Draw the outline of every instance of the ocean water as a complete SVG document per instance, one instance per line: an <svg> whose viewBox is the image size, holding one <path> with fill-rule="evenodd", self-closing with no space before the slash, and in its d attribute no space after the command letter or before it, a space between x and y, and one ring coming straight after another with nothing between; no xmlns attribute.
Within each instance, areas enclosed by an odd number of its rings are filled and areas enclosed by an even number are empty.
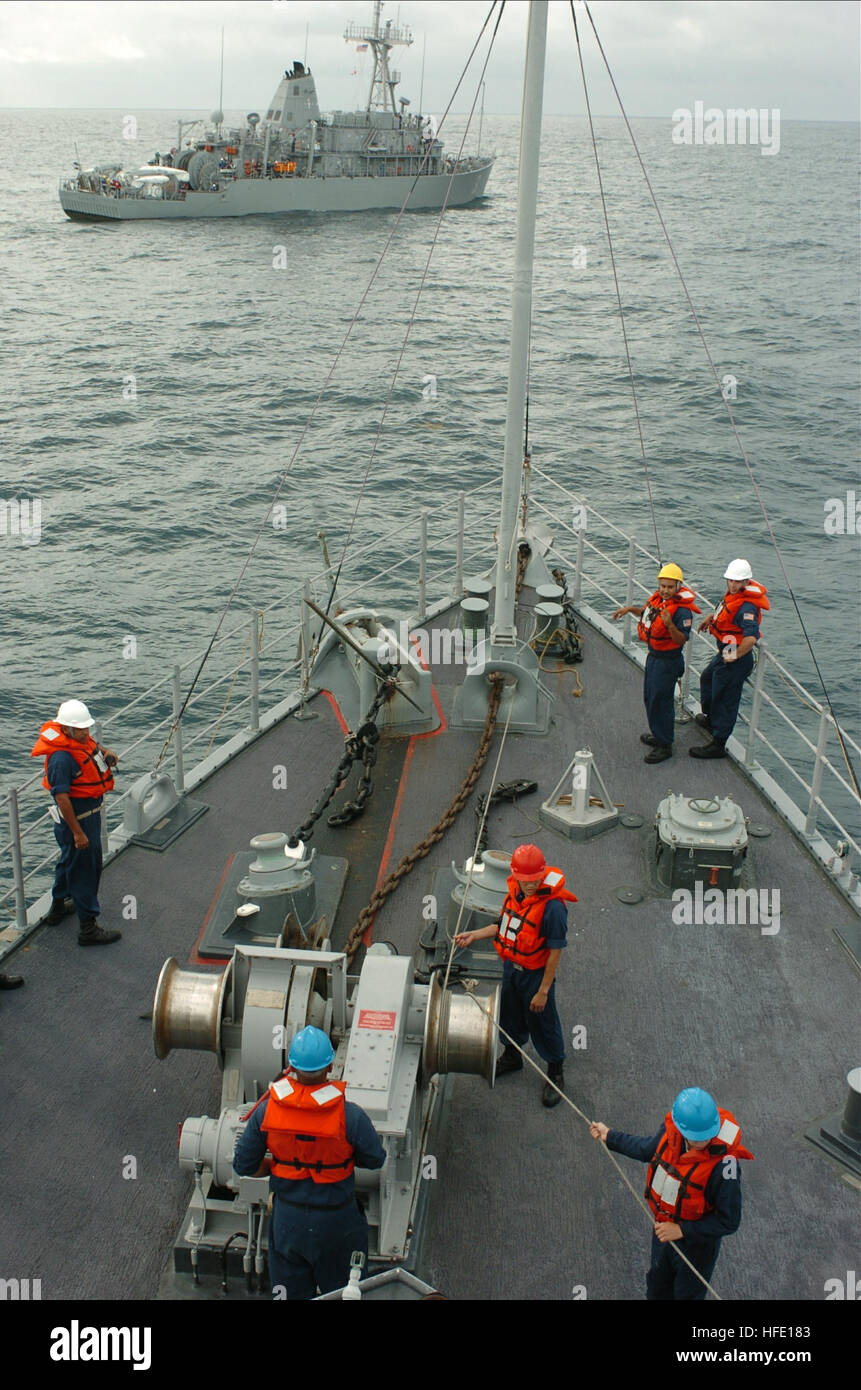
<svg viewBox="0 0 861 1390"><path fill-rule="evenodd" d="M263 524L278 484L393 224L395 212L85 226L65 219L56 192L78 151L85 166L128 154L119 111L0 111L2 363L0 498L41 500L40 543L0 535L4 581L2 668L5 737L0 748L0 786L20 785L33 771L28 748L60 699L79 695L106 717L205 647L257 533L261 535L227 626L270 604L320 568L319 530L336 558L351 528L355 546L374 542L350 573L358 583L398 554L394 534L456 491L496 478L502 463L518 135L515 117L485 117L482 146L499 154L484 202L446 214L417 309L414 300L438 218L427 213L404 217L281 493L287 527ZM852 512L841 535L825 531L836 500L858 497L858 127L844 124L783 123L779 155L763 156L757 146L674 146L670 121L642 120L633 125L719 372L737 378L735 416L839 719L859 737L859 540ZM663 555L678 561L693 584L717 598L726 561L745 555L773 597L766 633L771 649L816 694L818 681L762 518L621 121L604 118L597 129ZM539 197L530 382L530 442L535 463L647 545L654 544L587 126L581 118L546 119ZM142 162L175 141L174 112L146 112L133 158ZM109 731L112 747L126 746L152 722L152 706L142 706ZM400 602L415 594L415 568L386 582L367 597ZM357 516L356 505L389 388L392 394ZM433 524L430 534L450 555L451 527ZM392 376L413 309L416 314L394 388ZM560 496L537 480L533 491L551 509ZM437 400L423 400L422 382L436 376ZM285 247L287 269L274 268L274 248ZM442 135L453 150L462 123Z"/></svg>

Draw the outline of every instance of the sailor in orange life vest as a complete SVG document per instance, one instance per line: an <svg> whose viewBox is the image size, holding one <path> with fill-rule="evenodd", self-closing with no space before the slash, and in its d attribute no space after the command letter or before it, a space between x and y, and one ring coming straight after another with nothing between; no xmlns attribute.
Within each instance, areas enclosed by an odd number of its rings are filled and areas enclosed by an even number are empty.
<svg viewBox="0 0 861 1390"><path fill-rule="evenodd" d="M683 586L683 573L679 566L669 562L658 572L658 588L643 607L627 606L617 609L612 616L615 621L630 613L638 616L638 637L648 645L644 681L644 700L650 732L640 735L641 741L652 748L643 761L650 764L661 762L671 757L674 737L674 697L676 684L685 671L682 649L689 636L693 613L699 613L693 592Z"/></svg>
<svg viewBox="0 0 861 1390"><path fill-rule="evenodd" d="M755 582L750 564L740 557L730 563L723 577L729 582L727 591L714 613L700 622L699 631L708 631L717 638L718 652L703 670L700 681L701 712L695 721L711 735L711 743L690 748L689 755L700 760L726 757L725 745L736 723L744 683L753 669L753 649L759 639L761 616L770 606L765 587Z"/></svg>
<svg viewBox="0 0 861 1390"><path fill-rule="evenodd" d="M645 1198L656 1217L651 1252L651 1265L647 1280L647 1300L704 1300L708 1290L668 1244L673 1241L705 1279L710 1279L718 1257L721 1239L737 1231L741 1218L740 1160L754 1157L741 1143L741 1129L731 1112L719 1108L709 1094L697 1086L681 1090L657 1135L650 1138L627 1134L595 1121L589 1128L593 1138L603 1140L609 1149L649 1164Z"/></svg>
<svg viewBox="0 0 861 1390"><path fill-rule="evenodd" d="M577 902L577 897L565 889L565 878L559 869L546 865L542 851L533 844L520 845L512 855L508 890L499 921L476 930L459 933L455 938L457 948L491 936L503 963L500 1027L521 1047L531 1038L537 1052L548 1065L548 1080L556 1085L544 1084L541 1103L550 1109L559 1103L564 1085L563 1065L565 1057L564 1038L555 1000L555 977L563 948L567 946L567 902ZM508 1041L496 1066L496 1077L523 1069L522 1056Z"/></svg>
<svg viewBox="0 0 861 1390"><path fill-rule="evenodd" d="M368 1252L368 1224L355 1196L354 1166L373 1170L383 1168L387 1155L369 1118L359 1106L344 1100L345 1083L326 1081L335 1053L327 1034L311 1025L296 1033L288 1051L289 1070L271 1085L251 1113L234 1152L234 1171L240 1176L262 1176L268 1171L274 1199L268 1246L269 1271L273 1293L290 1301L313 1300L318 1288L324 1293L343 1287L349 1282L351 1256L355 1251Z"/></svg>
<svg viewBox="0 0 861 1390"><path fill-rule="evenodd" d="M101 825L100 811L104 794L113 789L114 781L110 769L117 766L117 755L97 742L88 732L95 723L85 704L77 700L66 700L60 706L56 718L43 725L31 755L45 758L45 772L42 784L53 796L54 834L61 851L55 870L51 909L43 921L49 925L57 925L73 911L77 911L80 926L78 940L81 946L108 944L121 939L121 931L101 929L96 921L101 911L97 894L102 868Z"/></svg>

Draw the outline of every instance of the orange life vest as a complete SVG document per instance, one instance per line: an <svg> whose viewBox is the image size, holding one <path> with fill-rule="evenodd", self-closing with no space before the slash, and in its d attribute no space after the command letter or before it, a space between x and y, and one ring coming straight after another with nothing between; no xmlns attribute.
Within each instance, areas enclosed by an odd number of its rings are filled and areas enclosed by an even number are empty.
<svg viewBox="0 0 861 1390"><path fill-rule="evenodd" d="M261 1130L267 1133L269 1150L273 1158L271 1172L274 1176L296 1180L311 1178L314 1182L322 1184L340 1182L353 1173L353 1148L346 1140L345 1083L328 1081L312 1086L302 1085L292 1073L288 1074L270 1084L268 1103L261 1122Z"/></svg>
<svg viewBox="0 0 861 1390"><path fill-rule="evenodd" d="M733 645L743 638L742 630L735 622L736 615L744 603L751 603L758 609L758 619L761 623L763 611L770 610L770 605L765 587L751 580L743 589L734 594L727 591L710 620L708 629L721 643Z"/></svg>
<svg viewBox="0 0 861 1390"><path fill-rule="evenodd" d="M45 771L42 781L43 788L52 791L47 774L48 760L53 753L60 751L71 753L81 771L71 784L70 796L74 799L98 799L114 788L114 780L95 739L88 734L86 741L78 741L68 736L56 721L49 721L41 727L39 738L31 751L31 757L45 756Z"/></svg>
<svg viewBox="0 0 861 1390"><path fill-rule="evenodd" d="M753 1154L740 1144L741 1130L732 1113L717 1107L722 1125L716 1137L703 1149L685 1149L684 1138L673 1122L671 1112L666 1115L664 1133L648 1169L645 1197L658 1219L671 1222L696 1220L715 1209L707 1200L704 1191L715 1167L727 1157L738 1159L753 1159Z"/></svg>
<svg viewBox="0 0 861 1390"><path fill-rule="evenodd" d="M695 594L683 586L667 602L662 599L659 590L655 591L646 604L637 627L638 637L649 646L649 650L664 651L681 651L681 647L670 634L664 619L664 613L672 619L679 608L686 608L697 614L701 611L695 603Z"/></svg>
<svg viewBox="0 0 861 1390"><path fill-rule="evenodd" d="M565 889L565 877L558 868L548 866L541 884L535 892L518 902L519 885L516 878L508 877L508 894L504 904L493 945L501 957L532 971L544 967L550 954L541 927L544 912L549 901L577 902L577 896Z"/></svg>

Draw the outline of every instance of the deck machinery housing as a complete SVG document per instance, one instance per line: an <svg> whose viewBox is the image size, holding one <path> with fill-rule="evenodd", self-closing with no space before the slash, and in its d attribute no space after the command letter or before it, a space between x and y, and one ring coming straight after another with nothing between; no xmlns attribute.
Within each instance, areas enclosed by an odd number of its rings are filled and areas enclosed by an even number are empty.
<svg viewBox="0 0 861 1390"><path fill-rule="evenodd" d="M347 1083L346 1097L366 1110L388 1154L382 1171L355 1171L357 1196L366 1209L370 1231L369 1258L399 1263L407 1254L422 1183L422 1159L437 1089L433 1078L449 1071L482 1075L493 1086L500 985L484 983L477 1005L465 992L444 991L434 973L429 984L416 982L412 957L396 955L385 942L370 947L358 976L348 976L346 954L329 950L325 940L321 949L290 949L283 946L237 945L223 973L182 970L173 957L165 962L158 981L153 1012L153 1035L156 1054L163 1059L174 1047L214 1051L224 1072L219 1117L191 1116L180 1127L179 1163L195 1175L194 1191L174 1249L174 1272L216 1272L231 1236L245 1238L243 1266L250 1287L255 1277L262 1284L268 1224L269 1182L267 1177L238 1178L231 1168L236 1141L249 1114L271 1082L284 1072L293 1034L310 1023L326 1030L336 1050L331 1077Z"/></svg>

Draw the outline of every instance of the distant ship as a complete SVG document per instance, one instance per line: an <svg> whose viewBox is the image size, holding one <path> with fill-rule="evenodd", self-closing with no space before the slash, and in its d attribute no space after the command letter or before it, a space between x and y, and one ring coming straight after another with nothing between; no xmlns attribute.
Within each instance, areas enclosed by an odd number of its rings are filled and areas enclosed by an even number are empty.
<svg viewBox="0 0 861 1390"><path fill-rule="evenodd" d="M75 220L177 219L299 212L351 212L406 207L411 210L463 205L483 196L494 162L494 156L446 157L432 117L408 113L409 99L394 97L400 74L389 67L389 52L395 45L413 43L408 27L381 21L382 4L377 1L371 26L348 24L344 37L373 51L374 65L366 110L321 116L312 72L300 61L285 71L264 118L252 111L242 129L224 130L222 111L213 112L214 129L182 147L184 123L180 121L176 148L148 165L125 168L115 163L82 170L61 182L59 196L62 209Z"/></svg>

